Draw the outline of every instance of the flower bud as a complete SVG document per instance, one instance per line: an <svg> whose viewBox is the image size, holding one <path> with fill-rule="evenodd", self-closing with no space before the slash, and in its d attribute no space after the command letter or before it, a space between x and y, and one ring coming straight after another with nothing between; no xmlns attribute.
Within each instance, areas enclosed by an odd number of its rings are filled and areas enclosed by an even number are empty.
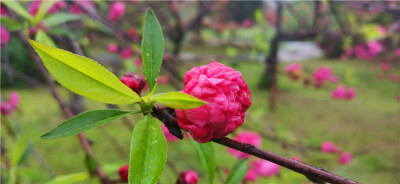
<svg viewBox="0 0 400 184"><path fill-rule="evenodd" d="M120 180L124 182L127 182L128 180L129 169L129 165L127 164L122 166L121 166L118 171L119 177L120 175Z"/></svg>
<svg viewBox="0 0 400 184"><path fill-rule="evenodd" d="M218 62L213 62L207 65L193 68L185 74L184 81L184 92L198 98L207 103L207 104L197 108L184 110L180 110L176 109L177 122L182 129L189 131L194 140L203 143L210 141L211 139L224 137L243 124L245 113L251 104L250 93L246 83L239 72Z"/></svg>
<svg viewBox="0 0 400 184"><path fill-rule="evenodd" d="M118 46L116 44L112 43L108 45L107 48L108 52L113 54L114 53L118 52Z"/></svg>
<svg viewBox="0 0 400 184"><path fill-rule="evenodd" d="M125 12L126 6L124 2L114 2L111 6L108 14L108 18L111 20L115 20L114 21L119 19L123 16Z"/></svg>
<svg viewBox="0 0 400 184"><path fill-rule="evenodd" d="M300 78L302 70L302 68L300 64L299 63L296 63L288 65L285 67L286 74L293 80L297 80L296 79Z"/></svg>
<svg viewBox="0 0 400 184"><path fill-rule="evenodd" d="M185 171L180 174L179 177L179 182L177 183L182 184L197 184L198 182L198 176L196 172L192 170L188 170L190 171Z"/></svg>
<svg viewBox="0 0 400 184"><path fill-rule="evenodd" d="M131 72L127 72L129 73L124 74L120 81L130 88L135 92L138 94L140 94L143 89L145 85L145 79L142 77Z"/></svg>

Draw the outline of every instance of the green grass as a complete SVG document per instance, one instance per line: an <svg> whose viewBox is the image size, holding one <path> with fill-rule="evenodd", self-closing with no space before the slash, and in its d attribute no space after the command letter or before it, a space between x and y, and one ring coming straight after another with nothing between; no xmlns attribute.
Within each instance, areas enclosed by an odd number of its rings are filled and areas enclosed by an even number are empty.
<svg viewBox="0 0 400 184"><path fill-rule="evenodd" d="M394 98L398 90L393 82L377 80L375 73L371 71L365 61L352 61L315 60L304 62L304 69L310 72L321 65L329 65L335 74L348 84L354 85L358 93L353 101L335 101L330 98L330 91L336 87L332 84L323 89L315 89L311 87L304 87L300 81L291 81L285 76L279 75L279 93L278 104L276 112L269 112L268 107L268 91L257 89L257 83L264 68L261 64L253 63L224 62L241 72L251 91L252 105L248 111L244 125L237 130L233 135L243 130L261 131L269 135L276 135L281 139L292 143L308 145L319 147L322 141L329 140L337 144L342 151L348 151L354 154L354 160L348 165L343 166L337 164L338 155L323 154L317 151L286 147L273 140L264 138L261 147L270 151L287 157L298 156L306 163L320 167L337 174L365 183L399 183L399 140L400 126L398 120L398 105ZM16 116L23 128L54 171L59 175L85 171L84 154L76 137L70 137L52 140L41 140L40 136L58 125L65 119L47 88L22 89L17 89L22 99ZM112 168L128 162L128 154L131 130L119 120L112 123L87 131L86 134L93 143L93 149L102 165L111 168L111 178L117 178L116 172ZM179 170L195 169L200 177L200 183L207 183L207 178L193 147L189 140L168 143L168 160ZM218 171L214 183L221 183L226 178L225 169L232 167L237 159L227 153L225 146L215 145L217 151ZM256 183L308 183L304 176L282 168L281 176L264 179L259 179ZM172 183L176 181L177 175L168 164L161 177L160 183ZM99 109L106 106L86 98L85 103L87 109ZM43 170L32 156L22 167L28 167ZM8 138L2 129L6 147L12 149L13 140ZM172 86L159 86L159 92L173 90ZM346 74L350 69L354 69L353 80L347 79ZM134 115L128 118L134 125L141 115ZM69 92L63 88L58 87L64 98L68 98ZM185 71L194 65L190 63L181 67L181 71ZM7 97L10 90L6 89L1 94ZM282 72L285 63L280 63Z"/></svg>

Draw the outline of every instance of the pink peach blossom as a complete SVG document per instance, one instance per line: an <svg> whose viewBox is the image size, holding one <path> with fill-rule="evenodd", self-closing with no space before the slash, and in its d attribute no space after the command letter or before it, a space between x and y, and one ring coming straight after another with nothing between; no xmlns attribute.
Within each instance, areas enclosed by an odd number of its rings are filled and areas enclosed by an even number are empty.
<svg viewBox="0 0 400 184"><path fill-rule="evenodd" d="M389 63L383 62L381 64L382 71L383 70L387 72L390 71L391 67L391 65Z"/></svg>
<svg viewBox="0 0 400 184"><path fill-rule="evenodd" d="M142 59L139 58L135 60L134 63L136 66L140 67L144 66L143 65Z"/></svg>
<svg viewBox="0 0 400 184"><path fill-rule="evenodd" d="M396 50L396 56L400 58L400 48Z"/></svg>
<svg viewBox="0 0 400 184"><path fill-rule="evenodd" d="M389 80L391 80L393 82L398 82L399 79L398 75L394 74L389 74L388 76Z"/></svg>
<svg viewBox="0 0 400 184"><path fill-rule="evenodd" d="M259 147L261 144L261 137L259 134L252 132L246 131L242 131L244 132L240 132L234 139L238 141L246 143L251 144L256 147ZM228 148L228 152L233 155L234 155L240 159L250 158L252 156L250 155L237 150L230 148Z"/></svg>
<svg viewBox="0 0 400 184"><path fill-rule="evenodd" d="M248 170L247 171L245 177L243 181L243 183L253 182L257 180L258 176L258 174L256 170L254 169L250 169Z"/></svg>
<svg viewBox="0 0 400 184"><path fill-rule="evenodd" d="M250 93L246 83L242 78L241 73L218 62L213 62L207 65L193 68L185 74L184 81L184 88L183 92L187 93L202 100L207 103L207 104L197 108L185 110L176 110L177 121L181 128L188 131L192 136L194 140L202 143L207 142L214 138L219 138L224 137L235 130L239 126L243 124L245 113L251 104Z"/></svg>
<svg viewBox="0 0 400 184"><path fill-rule="evenodd" d="M111 53L117 53L118 51L118 45L117 45L113 43L112 43L108 45L107 48L108 52Z"/></svg>
<svg viewBox="0 0 400 184"><path fill-rule="evenodd" d="M124 2L114 2L111 6L109 10L108 17L110 20L114 20L115 21L119 19L123 16L125 12L126 6Z"/></svg>
<svg viewBox="0 0 400 184"><path fill-rule="evenodd" d="M338 83L339 79L339 77L335 75L331 75L329 78L329 81L332 83Z"/></svg>
<svg viewBox="0 0 400 184"><path fill-rule="evenodd" d="M337 153L339 150L336 145L331 142L327 141L326 141L322 143L321 146L321 151L325 153Z"/></svg>
<svg viewBox="0 0 400 184"><path fill-rule="evenodd" d="M6 27L2 26L1 25L0 30L1 37L0 44L1 42L0 49L4 46L8 44L10 38L10 34L9 33L5 28Z"/></svg>
<svg viewBox="0 0 400 184"><path fill-rule="evenodd" d="M168 76L164 75L161 76L157 79L157 83L160 84L168 84L169 78Z"/></svg>
<svg viewBox="0 0 400 184"><path fill-rule="evenodd" d="M85 7L90 9L94 9L95 7L95 6L91 0L79 0L79 3ZM75 4L72 4L70 8L69 12L73 14L82 14L83 12L79 6Z"/></svg>
<svg viewBox="0 0 400 184"><path fill-rule="evenodd" d="M122 48L121 52L120 53L122 59L126 59L132 56L134 52L133 48L131 47L125 47L127 48Z"/></svg>
<svg viewBox="0 0 400 184"><path fill-rule="evenodd" d="M356 93L356 91L354 87L349 87L346 92L345 97L345 99L350 100L351 100L355 97Z"/></svg>
<svg viewBox="0 0 400 184"><path fill-rule="evenodd" d="M343 152L340 156L339 161L338 159L339 164L344 165L345 165L351 162L352 158L352 157L351 153L347 152Z"/></svg>
<svg viewBox="0 0 400 184"><path fill-rule="evenodd" d="M335 90L331 92L331 95L332 99L341 99L345 97L346 93L346 88L342 85L338 85Z"/></svg>
<svg viewBox="0 0 400 184"><path fill-rule="evenodd" d="M293 63L295 64L290 64L285 67L286 74L293 80L294 80L298 79L301 75L302 71L302 68L300 64L298 63Z"/></svg>
<svg viewBox="0 0 400 184"><path fill-rule="evenodd" d="M355 55L358 59L362 59L369 60L373 59L375 56L370 53L367 47L361 44L357 44L359 45L355 45L354 50Z"/></svg>
<svg viewBox="0 0 400 184"><path fill-rule="evenodd" d="M252 26L253 25L253 21L251 19L247 18L248 19L243 20L242 25L243 27L247 28Z"/></svg>
<svg viewBox="0 0 400 184"><path fill-rule="evenodd" d="M0 15L4 17L8 17L9 16L7 10L4 6L0 5Z"/></svg>
<svg viewBox="0 0 400 184"><path fill-rule="evenodd" d="M319 68L313 73L314 86L315 85L317 87L322 87L326 80L328 80L331 75L331 69L327 66L323 66Z"/></svg>
<svg viewBox="0 0 400 184"><path fill-rule="evenodd" d="M257 159L251 163L253 167L257 174L265 177L269 177L273 175L277 175L278 174L280 170L280 166L272 162L260 159Z"/></svg>

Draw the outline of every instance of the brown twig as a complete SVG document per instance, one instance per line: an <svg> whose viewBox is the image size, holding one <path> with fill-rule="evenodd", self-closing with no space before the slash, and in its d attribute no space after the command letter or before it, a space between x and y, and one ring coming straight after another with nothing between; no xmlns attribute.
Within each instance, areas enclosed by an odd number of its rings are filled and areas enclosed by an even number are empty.
<svg viewBox="0 0 400 184"><path fill-rule="evenodd" d="M270 161L294 171L300 173L304 175L308 178L315 180L320 180L332 183L349 184L354 184L359 183L331 173L330 173L320 168L308 165L304 163L291 159L257 148L252 145L241 142L225 137L223 138L211 140L214 142L243 152L244 152L262 159ZM164 123L167 127L171 126L176 127L180 127L177 123L176 116L172 113L170 113L170 109L161 107L154 107L152 115L157 118Z"/></svg>

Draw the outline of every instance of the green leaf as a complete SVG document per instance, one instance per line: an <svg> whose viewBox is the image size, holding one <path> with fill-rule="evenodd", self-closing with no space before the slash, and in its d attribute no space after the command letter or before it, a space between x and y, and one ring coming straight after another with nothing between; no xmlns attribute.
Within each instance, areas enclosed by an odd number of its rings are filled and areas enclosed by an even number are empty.
<svg viewBox="0 0 400 184"><path fill-rule="evenodd" d="M89 179L90 177L90 175L88 173L84 172L83 173L79 173L64 175L58 176L51 181L46 184L68 184L77 182L81 182Z"/></svg>
<svg viewBox="0 0 400 184"><path fill-rule="evenodd" d="M143 101L147 103L149 100L150 99L152 98L155 92L155 90L157 86L157 83L154 88L152 88L154 89L150 91L150 93L143 97L142 96Z"/></svg>
<svg viewBox="0 0 400 184"><path fill-rule="evenodd" d="M232 168L230 172L226 181L226 184L238 184L242 183L243 180L246 174L248 168L247 164L247 160L243 159L239 160L238 160Z"/></svg>
<svg viewBox="0 0 400 184"><path fill-rule="evenodd" d="M209 184L213 183L214 175L215 177L216 164L216 160L214 146L213 148L212 142L203 143L199 143L195 141L192 138L192 142L196 150L209 179Z"/></svg>
<svg viewBox="0 0 400 184"><path fill-rule="evenodd" d="M22 29L22 24L19 22L11 18L5 17L0 17L1 25L5 27L7 31L17 31L21 29Z"/></svg>
<svg viewBox="0 0 400 184"><path fill-rule="evenodd" d="M96 173L97 164L94 158L88 154L86 154L85 157L85 163L87 170L88 168L89 173Z"/></svg>
<svg viewBox="0 0 400 184"><path fill-rule="evenodd" d="M28 145L28 140L26 136L24 135L25 136L21 136L17 141L13 149L11 157L11 164L12 166L16 166L19 162L23 156Z"/></svg>
<svg viewBox="0 0 400 184"><path fill-rule="evenodd" d="M56 47L55 43L54 42L44 31L40 30L39 30L36 35L35 38L36 41L52 47Z"/></svg>
<svg viewBox="0 0 400 184"><path fill-rule="evenodd" d="M36 181L40 181L40 183L44 183L44 182L49 180L51 178L48 174L43 171L33 168L19 168L18 170L18 174L22 177L29 178L31 180Z"/></svg>
<svg viewBox="0 0 400 184"><path fill-rule="evenodd" d="M45 66L56 80L71 91L91 99L106 103L126 105L142 101L138 95L125 85L114 75L94 60L63 50L44 45L35 41L29 40L30 43L41 58Z"/></svg>
<svg viewBox="0 0 400 184"><path fill-rule="evenodd" d="M168 92L168 93L157 95L159 94L155 95L155 96L152 100L166 106L176 109L187 109L196 108L206 104L206 103L186 93L176 92Z"/></svg>
<svg viewBox="0 0 400 184"><path fill-rule="evenodd" d="M56 2L57 1L44 1L40 3L40 6L37 13L36 14L33 20L33 24L36 25L41 21L48 11Z"/></svg>
<svg viewBox="0 0 400 184"><path fill-rule="evenodd" d="M93 110L84 112L64 122L57 127L51 131L40 137L46 139L51 139L69 136L74 135L92 128L100 126L122 117L129 114L138 113L142 111L125 111L114 109L105 109L103 110Z"/></svg>
<svg viewBox="0 0 400 184"><path fill-rule="evenodd" d="M82 18L80 15L71 14L63 12L59 12L61 13L57 13L50 15L44 19L43 18L44 26L47 27L51 27L56 26L62 23L64 23L70 21L78 20Z"/></svg>
<svg viewBox="0 0 400 184"><path fill-rule="evenodd" d="M19 15L23 17L31 22L33 21L33 18L30 13L28 13L24 7L17 1L2 1L2 3L10 9L17 13Z"/></svg>
<svg viewBox="0 0 400 184"><path fill-rule="evenodd" d="M143 33L142 48L142 52L143 68L146 81L151 91L154 87L161 68L162 61L164 50L164 40L162 30L160 25L156 17L151 9L149 9L146 16Z"/></svg>
<svg viewBox="0 0 400 184"><path fill-rule="evenodd" d="M164 135L160 127L155 120L151 115L147 115L144 119L139 122L135 127L132 136L130 151L129 173L128 182L130 184L140 184L144 183L149 184L155 184L158 180L165 165L167 156L167 143Z"/></svg>

